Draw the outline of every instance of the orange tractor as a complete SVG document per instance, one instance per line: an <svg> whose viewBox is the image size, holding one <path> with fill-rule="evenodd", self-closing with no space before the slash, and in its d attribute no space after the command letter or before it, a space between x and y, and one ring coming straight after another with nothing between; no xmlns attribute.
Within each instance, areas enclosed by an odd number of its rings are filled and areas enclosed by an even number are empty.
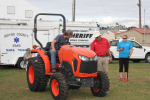
<svg viewBox="0 0 150 100"><path fill-rule="evenodd" d="M66 31L66 22L65 18L62 14L58 14L40 13L35 16L34 21L34 37L37 42L40 46L40 49L33 48L31 52L34 53L39 53L41 57L34 57L30 59L29 60L27 68L27 79L28 85L31 91L43 91L46 89L49 78L50 80L50 89L53 99L58 100L63 100L67 98L68 93L69 89L78 89L81 87L90 87L93 95L95 96L102 97L106 96L109 90L109 81L108 77L105 73L101 71L97 72L97 58L96 53L88 49L74 46L69 44L70 45L66 45L60 46L64 43L58 43L59 47L58 57L56 57L57 62L56 67L57 65L57 70L56 72L52 72L51 61L51 57L49 52L50 44L52 43L48 43L46 48L44 48L37 38L37 17L40 15L48 15L61 16L63 19L63 32Z"/></svg>

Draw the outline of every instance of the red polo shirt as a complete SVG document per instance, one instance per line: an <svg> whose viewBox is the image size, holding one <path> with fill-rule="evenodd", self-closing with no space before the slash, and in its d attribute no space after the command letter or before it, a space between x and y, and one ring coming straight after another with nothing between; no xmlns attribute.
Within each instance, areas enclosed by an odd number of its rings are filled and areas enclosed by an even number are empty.
<svg viewBox="0 0 150 100"><path fill-rule="evenodd" d="M110 47L110 45L107 39L105 38L101 38L101 41L97 41L96 38L91 44L91 50L92 50L99 56L104 56L108 54L108 50Z"/></svg>

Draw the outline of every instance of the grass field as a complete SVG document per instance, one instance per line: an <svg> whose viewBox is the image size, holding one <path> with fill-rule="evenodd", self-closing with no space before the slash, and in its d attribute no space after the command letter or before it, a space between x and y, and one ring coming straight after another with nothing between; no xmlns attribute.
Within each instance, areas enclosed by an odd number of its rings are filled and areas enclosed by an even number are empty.
<svg viewBox="0 0 150 100"><path fill-rule="evenodd" d="M119 61L113 61L113 63L111 64L109 64L109 74L108 74L110 82L110 89L106 97L97 97L93 96L90 90L90 88L81 88L77 90L69 90L69 94L67 100L150 100L150 63L145 63L144 61L139 63L134 63L130 62L129 69L129 77L130 81L128 83L122 82L119 81L118 62ZM16 68L8 66L0 66L0 100L53 100L52 96L51 96L49 84L44 92L31 92L28 87L26 76L26 71L24 70L20 70Z"/></svg>

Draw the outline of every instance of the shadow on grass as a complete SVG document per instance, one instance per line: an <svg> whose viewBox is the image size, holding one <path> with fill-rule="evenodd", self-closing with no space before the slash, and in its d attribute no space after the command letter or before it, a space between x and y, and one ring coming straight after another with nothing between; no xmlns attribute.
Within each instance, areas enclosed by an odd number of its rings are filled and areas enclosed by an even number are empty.
<svg viewBox="0 0 150 100"><path fill-rule="evenodd" d="M16 66L10 65L0 65L0 69L18 69Z"/></svg>

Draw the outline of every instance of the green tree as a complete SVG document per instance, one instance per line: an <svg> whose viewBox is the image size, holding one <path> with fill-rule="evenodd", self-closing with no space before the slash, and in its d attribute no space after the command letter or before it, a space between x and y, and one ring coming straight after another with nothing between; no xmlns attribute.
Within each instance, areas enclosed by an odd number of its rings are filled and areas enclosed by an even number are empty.
<svg viewBox="0 0 150 100"><path fill-rule="evenodd" d="M148 25L144 25L143 28L146 27L144 28L149 28L149 26Z"/></svg>
<svg viewBox="0 0 150 100"><path fill-rule="evenodd" d="M108 28L106 27L100 27L100 30L106 30Z"/></svg>
<svg viewBox="0 0 150 100"><path fill-rule="evenodd" d="M129 30L133 28L137 28L134 26L130 26L132 27L128 27L127 30Z"/></svg>

